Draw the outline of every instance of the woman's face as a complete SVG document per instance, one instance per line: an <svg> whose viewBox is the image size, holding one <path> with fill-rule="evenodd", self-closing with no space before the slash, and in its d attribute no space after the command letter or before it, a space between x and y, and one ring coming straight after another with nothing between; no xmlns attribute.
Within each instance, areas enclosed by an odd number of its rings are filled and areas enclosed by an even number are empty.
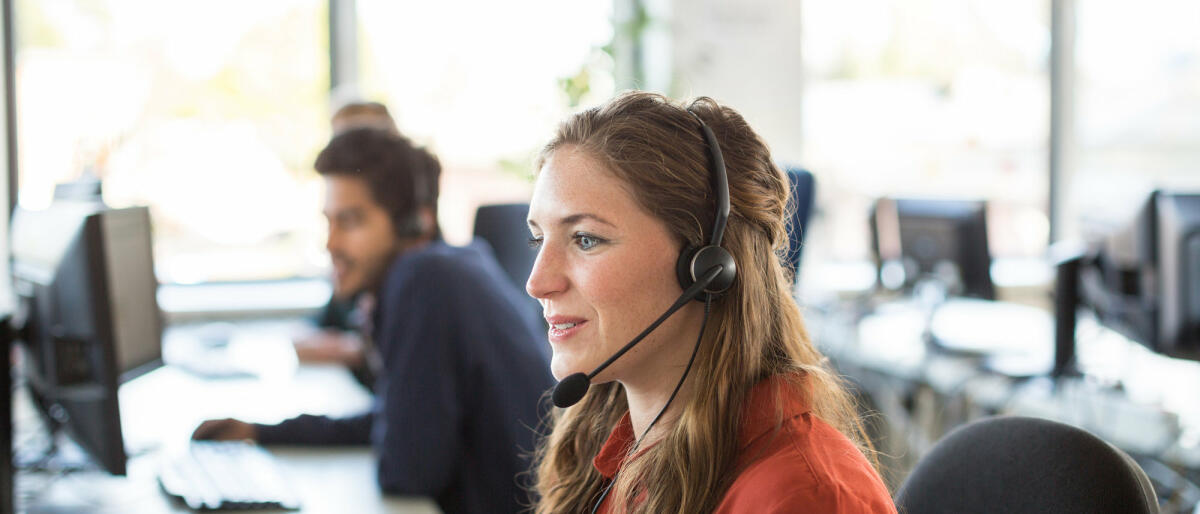
<svg viewBox="0 0 1200 514"><path fill-rule="evenodd" d="M573 147L561 148L550 155L538 176L530 206L529 227L539 251L526 291L541 302L549 327L549 338L553 351L551 371L559 380L573 373L591 371L636 336L666 310L682 294L674 269L681 247L662 222L641 208L619 179L597 161ZM685 364L692 344L683 340L697 335L703 306L694 301L670 317L649 336L592 381L596 383L618 380L627 383L673 375L664 371Z"/></svg>

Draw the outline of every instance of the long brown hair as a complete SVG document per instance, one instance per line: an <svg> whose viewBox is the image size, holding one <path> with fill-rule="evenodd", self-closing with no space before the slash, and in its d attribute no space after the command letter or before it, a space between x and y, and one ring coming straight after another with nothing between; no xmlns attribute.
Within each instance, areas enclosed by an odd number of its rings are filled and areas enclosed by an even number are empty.
<svg viewBox="0 0 1200 514"><path fill-rule="evenodd" d="M796 379L796 391L806 395L814 413L866 450L867 442L850 396L810 342L798 307L790 294L791 278L779 258L787 243L784 223L788 197L787 178L772 161L768 148L737 112L708 98L698 98L685 107L657 94L630 91L601 106L578 113L561 124L553 140L543 148L537 168L558 148L573 147L583 151L626 184L640 206L665 224L682 245L700 245L709 239L714 214L707 146L697 121L686 112L691 109L714 131L723 152L729 181L731 211L722 245L735 257L739 273L731 289L715 301L691 375L697 395L675 407L680 415L659 440L634 459L628 460L618 475L609 499L618 512L709 512L717 506L735 476L742 405L751 387L770 375ZM594 385L581 403L551 414L551 430L539 446L534 479L538 513L590 512L606 483L591 462L627 409L624 391L618 382Z"/></svg>

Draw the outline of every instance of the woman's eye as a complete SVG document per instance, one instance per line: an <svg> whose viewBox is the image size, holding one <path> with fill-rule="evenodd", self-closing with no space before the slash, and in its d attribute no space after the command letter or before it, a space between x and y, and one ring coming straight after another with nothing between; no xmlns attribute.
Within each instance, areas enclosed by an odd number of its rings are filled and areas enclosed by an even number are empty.
<svg viewBox="0 0 1200 514"><path fill-rule="evenodd" d="M597 237L585 234L576 234L576 242L580 249L585 250L589 250L602 243L604 241Z"/></svg>
<svg viewBox="0 0 1200 514"><path fill-rule="evenodd" d="M529 247L535 250L539 250L542 245L543 238L538 236L533 236L528 239L528 243Z"/></svg>

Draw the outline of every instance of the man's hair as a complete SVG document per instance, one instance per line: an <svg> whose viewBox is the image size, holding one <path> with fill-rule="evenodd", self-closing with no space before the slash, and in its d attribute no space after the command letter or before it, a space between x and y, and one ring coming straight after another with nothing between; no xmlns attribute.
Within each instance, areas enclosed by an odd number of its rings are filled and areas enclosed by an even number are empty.
<svg viewBox="0 0 1200 514"><path fill-rule="evenodd" d="M352 101L341 106L331 117L331 124L335 129L335 135L350 129L365 126L388 130L395 133L399 133L395 122L386 106L382 103L370 101Z"/></svg>
<svg viewBox="0 0 1200 514"><path fill-rule="evenodd" d="M321 176L343 176L359 178L365 182L375 202L389 213L398 237L410 237L423 235L417 208L428 207L437 215L438 184L441 168L437 158L425 149L414 146L410 140L402 135L378 128L357 127L334 136L316 158L314 167ZM436 225L431 228L435 235L439 232Z"/></svg>

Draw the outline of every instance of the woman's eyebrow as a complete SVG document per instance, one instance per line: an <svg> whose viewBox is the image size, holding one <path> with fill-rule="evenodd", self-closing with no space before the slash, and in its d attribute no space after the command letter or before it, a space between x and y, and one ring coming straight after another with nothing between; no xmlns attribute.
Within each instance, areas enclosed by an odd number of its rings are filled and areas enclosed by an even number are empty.
<svg viewBox="0 0 1200 514"><path fill-rule="evenodd" d="M597 215L589 213L577 213L562 217L556 224L563 225L569 225L577 223L583 220L588 219L617 228L614 224ZM540 228L538 224L532 219L528 219L527 222L530 227L535 228Z"/></svg>
<svg viewBox="0 0 1200 514"><path fill-rule="evenodd" d="M616 228L614 224L597 215L589 213L577 213L565 217L560 220L559 224L574 224L586 219L590 219L603 224Z"/></svg>

